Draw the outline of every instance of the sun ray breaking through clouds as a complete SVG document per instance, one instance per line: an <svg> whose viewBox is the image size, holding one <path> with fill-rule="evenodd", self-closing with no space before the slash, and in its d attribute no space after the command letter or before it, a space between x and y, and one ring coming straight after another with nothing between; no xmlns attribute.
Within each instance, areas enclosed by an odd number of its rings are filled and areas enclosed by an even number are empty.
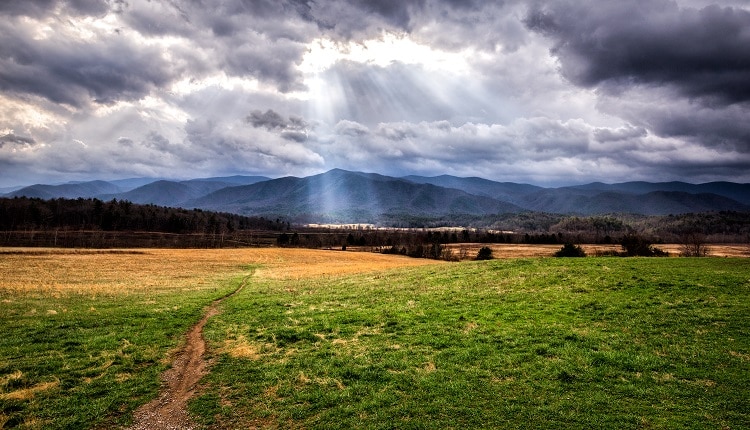
<svg viewBox="0 0 750 430"><path fill-rule="evenodd" d="M750 181L750 42L750 7L746 2L726 0L639 0L622 3L518 0L511 2L427 0L352 2L325 0L314 2L255 0L147 2L73 2L58 0L0 2L0 187L40 182L149 176L177 178L231 174L310 175L337 167L396 175L446 173L544 185L627 180ZM255 111L282 118L277 125L255 125L248 119Z"/></svg>

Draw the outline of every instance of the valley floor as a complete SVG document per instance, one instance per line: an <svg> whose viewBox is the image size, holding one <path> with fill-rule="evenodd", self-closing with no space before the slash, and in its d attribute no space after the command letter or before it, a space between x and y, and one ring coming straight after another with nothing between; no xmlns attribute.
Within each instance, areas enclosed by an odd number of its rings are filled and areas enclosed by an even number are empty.
<svg viewBox="0 0 750 430"><path fill-rule="evenodd" d="M128 427L136 409L159 394L161 377L185 342L185 335L215 302L217 313L203 327L209 369L187 406L197 428L637 428L747 428L750 423L746 402L750 385L750 296L750 259L746 245L711 245L713 254L730 258L526 258L550 255L561 246L494 245L495 261L453 263L373 253L277 248L200 250L150 249L97 250L32 248L0 248L0 427L35 429ZM592 256L601 248L585 247Z"/></svg>

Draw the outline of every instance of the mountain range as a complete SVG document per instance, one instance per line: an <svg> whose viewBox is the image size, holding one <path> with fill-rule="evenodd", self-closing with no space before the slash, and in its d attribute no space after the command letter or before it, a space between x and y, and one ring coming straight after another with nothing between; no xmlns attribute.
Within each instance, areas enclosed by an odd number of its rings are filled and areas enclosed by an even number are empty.
<svg viewBox="0 0 750 430"><path fill-rule="evenodd" d="M382 215L397 216L438 217L452 215L485 215L531 211L552 213L586 215L625 213L649 215L661 215L716 211L750 211L750 184L723 182L692 184L681 182L629 182L612 184L596 183L567 187L547 188L526 184L493 181L475 177L464 178L446 175L432 177L414 176L397 177L335 169L325 173L301 178L292 176L275 179L259 176L235 176L204 178L181 181L162 179L136 178L113 181L93 181L51 185L37 184L6 193L4 197L23 196L46 199L59 198L90 198L127 200L139 203L295 219L311 222L376 222Z"/></svg>

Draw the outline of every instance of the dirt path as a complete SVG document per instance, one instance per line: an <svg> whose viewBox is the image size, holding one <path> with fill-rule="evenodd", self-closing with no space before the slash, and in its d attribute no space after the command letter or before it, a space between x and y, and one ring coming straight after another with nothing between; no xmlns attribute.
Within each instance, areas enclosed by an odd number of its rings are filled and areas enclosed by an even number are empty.
<svg viewBox="0 0 750 430"><path fill-rule="evenodd" d="M128 430L188 430L197 428L189 416L187 410L187 402L195 393L196 385L207 371L207 364L203 357L206 349L206 344L203 338L203 329L208 320L219 313L218 306L222 301L239 293L247 283L251 275L245 278L237 289L228 295L212 302L200 321L190 329L186 337L186 342L183 348L177 355L170 369L161 376L167 386L157 398L139 408L134 414L134 423Z"/></svg>

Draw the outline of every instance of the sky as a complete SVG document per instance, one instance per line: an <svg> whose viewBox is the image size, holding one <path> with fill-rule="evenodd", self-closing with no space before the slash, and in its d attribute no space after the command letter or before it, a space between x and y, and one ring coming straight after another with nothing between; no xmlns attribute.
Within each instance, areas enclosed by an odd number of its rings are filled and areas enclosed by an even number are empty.
<svg viewBox="0 0 750 430"><path fill-rule="evenodd" d="M189 178L232 175L305 176L337 168L398 176L451 174L549 186L622 181L750 182L750 0L548 0L162 0L4 0L0 2L0 187L41 183L139 177Z"/></svg>

